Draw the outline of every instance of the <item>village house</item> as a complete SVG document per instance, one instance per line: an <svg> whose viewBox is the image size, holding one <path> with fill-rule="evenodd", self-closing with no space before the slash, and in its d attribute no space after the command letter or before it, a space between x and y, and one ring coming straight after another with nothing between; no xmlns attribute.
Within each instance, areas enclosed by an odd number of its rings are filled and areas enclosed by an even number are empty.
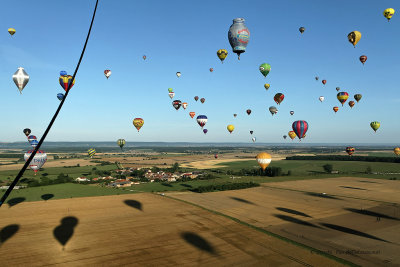
<svg viewBox="0 0 400 267"><path fill-rule="evenodd" d="M130 187L133 183L134 182L124 180L122 179L118 180L117 180L109 185L109 186L114 187L119 187L117 188L124 187Z"/></svg>
<svg viewBox="0 0 400 267"><path fill-rule="evenodd" d="M74 180L77 182L87 182L91 180L85 177L79 177Z"/></svg>

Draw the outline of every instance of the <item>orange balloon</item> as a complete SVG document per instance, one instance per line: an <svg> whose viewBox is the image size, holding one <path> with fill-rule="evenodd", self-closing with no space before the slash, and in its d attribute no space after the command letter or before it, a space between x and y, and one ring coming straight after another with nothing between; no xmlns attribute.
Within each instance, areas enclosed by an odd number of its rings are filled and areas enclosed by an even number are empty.
<svg viewBox="0 0 400 267"><path fill-rule="evenodd" d="M256 157L258 163L261 168L262 168L264 172L265 170L271 162L271 155L265 152L260 152Z"/></svg>

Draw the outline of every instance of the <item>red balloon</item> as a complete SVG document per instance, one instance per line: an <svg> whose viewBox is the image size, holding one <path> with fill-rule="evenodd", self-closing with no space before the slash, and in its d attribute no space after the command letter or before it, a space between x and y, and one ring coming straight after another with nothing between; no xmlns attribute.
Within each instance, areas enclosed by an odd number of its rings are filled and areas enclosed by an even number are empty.
<svg viewBox="0 0 400 267"><path fill-rule="evenodd" d="M205 98L201 98L200 100L202 104L203 103L205 102Z"/></svg>
<svg viewBox="0 0 400 267"><path fill-rule="evenodd" d="M367 60L367 56L365 55L361 55L363 56L360 56L359 60L360 60L363 65L364 65L364 64Z"/></svg>
<svg viewBox="0 0 400 267"><path fill-rule="evenodd" d="M325 85L327 81L326 80L322 80L322 83Z"/></svg>
<svg viewBox="0 0 400 267"><path fill-rule="evenodd" d="M333 107L334 112L336 113L339 109L336 105L335 107Z"/></svg>

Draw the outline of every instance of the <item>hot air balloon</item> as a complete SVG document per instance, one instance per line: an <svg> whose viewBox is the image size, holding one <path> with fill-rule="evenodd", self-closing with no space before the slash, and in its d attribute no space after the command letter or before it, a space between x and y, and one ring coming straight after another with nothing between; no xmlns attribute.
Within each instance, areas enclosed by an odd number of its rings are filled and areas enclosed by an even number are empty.
<svg viewBox="0 0 400 267"><path fill-rule="evenodd" d="M260 65L259 68L260 71L265 78L269 73L271 69L271 68L270 64L266 63L264 63Z"/></svg>
<svg viewBox="0 0 400 267"><path fill-rule="evenodd" d="M363 65L364 65L364 64L367 60L367 56L363 55L361 56L360 56L359 60L360 60Z"/></svg>
<svg viewBox="0 0 400 267"><path fill-rule="evenodd" d="M139 133L139 131L144 124L144 120L141 118L135 118L133 121L133 125L135 126L138 131Z"/></svg>
<svg viewBox="0 0 400 267"><path fill-rule="evenodd" d="M64 76L67 75L67 71L62 70L61 72L60 70L60 76Z"/></svg>
<svg viewBox="0 0 400 267"><path fill-rule="evenodd" d="M221 61L222 64L224 60L227 56L228 54L228 51L225 49L220 49L217 51L217 55L218 57Z"/></svg>
<svg viewBox="0 0 400 267"><path fill-rule="evenodd" d="M40 150L38 150L29 165L29 167L35 172L35 176L36 174L40 168L42 168L45 163L47 160L47 155L44 151ZM33 152L33 150L28 150L24 155L24 160L27 161L30 157Z"/></svg>
<svg viewBox="0 0 400 267"><path fill-rule="evenodd" d="M270 84L264 84L265 89L268 90L270 88Z"/></svg>
<svg viewBox="0 0 400 267"><path fill-rule="evenodd" d="M72 82L72 76L68 75L63 75L65 76L60 76L59 78L59 82L62 87L66 92L68 88L68 86L70 90L73 86L75 82L75 78Z"/></svg>
<svg viewBox="0 0 400 267"><path fill-rule="evenodd" d="M193 118L195 116L195 112L189 112L190 117Z"/></svg>
<svg viewBox="0 0 400 267"><path fill-rule="evenodd" d="M349 97L348 93L346 92L340 92L337 94L337 98L342 105L343 107L343 105L347 100Z"/></svg>
<svg viewBox="0 0 400 267"><path fill-rule="evenodd" d="M179 100L174 100L172 103L173 107L177 110L179 110L179 109L181 106L181 101Z"/></svg>
<svg viewBox="0 0 400 267"><path fill-rule="evenodd" d="M400 155L400 147L396 147L395 149L394 147L394 152L396 155Z"/></svg>
<svg viewBox="0 0 400 267"><path fill-rule="evenodd" d="M146 58L146 55L143 55L142 59L143 57L143 60L146 60L147 56Z"/></svg>
<svg viewBox="0 0 400 267"><path fill-rule="evenodd" d="M237 115L237 114L233 114L233 115L236 119Z"/></svg>
<svg viewBox="0 0 400 267"><path fill-rule="evenodd" d="M238 58L240 61L240 54L245 52L250 37L250 33L248 29L243 22L246 21L242 18L237 18L233 20L233 24L231 25L229 30L228 32L228 36L229 42L232 48L234 53L238 54Z"/></svg>
<svg viewBox="0 0 400 267"><path fill-rule="evenodd" d="M252 137L253 144L255 141L256 143L256 137Z"/></svg>
<svg viewBox="0 0 400 267"><path fill-rule="evenodd" d="M176 72L176 76L179 78L181 76L181 72Z"/></svg>
<svg viewBox="0 0 400 267"><path fill-rule="evenodd" d="M109 78L111 74L111 70L107 70L109 69L105 70L104 71L104 75L105 75L107 79Z"/></svg>
<svg viewBox="0 0 400 267"><path fill-rule="evenodd" d="M188 103L184 102L183 101L182 106L185 110L186 109L188 105Z"/></svg>
<svg viewBox="0 0 400 267"><path fill-rule="evenodd" d="M361 100L362 96L361 94L355 94L354 97L354 99L358 102Z"/></svg>
<svg viewBox="0 0 400 267"><path fill-rule="evenodd" d="M63 93L59 93L58 92L57 97L61 102L63 100L64 96L64 94Z"/></svg>
<svg viewBox="0 0 400 267"><path fill-rule="evenodd" d="M351 156L355 151L355 148L353 147L346 147L346 150L347 154Z"/></svg>
<svg viewBox="0 0 400 267"><path fill-rule="evenodd" d="M250 130L250 134L252 135L254 131L252 130Z"/></svg>
<svg viewBox="0 0 400 267"><path fill-rule="evenodd" d="M280 104L284 99L284 94L280 93L278 93L274 96L274 100L279 106Z"/></svg>
<svg viewBox="0 0 400 267"><path fill-rule="evenodd" d="M324 96L320 96L319 99L320 102L323 102L324 100Z"/></svg>
<svg viewBox="0 0 400 267"><path fill-rule="evenodd" d="M348 37L348 41L353 44L354 48L355 47L357 43L358 43L361 38L361 33L358 31L354 31L350 33L349 33L347 37Z"/></svg>
<svg viewBox="0 0 400 267"><path fill-rule="evenodd" d="M305 30L305 28L304 27L300 27L299 30L301 34L303 34Z"/></svg>
<svg viewBox="0 0 400 267"><path fill-rule="evenodd" d="M286 139L287 137L287 135L283 135L283 138Z"/></svg>
<svg viewBox="0 0 400 267"><path fill-rule="evenodd" d="M384 10L383 14L386 19L387 17L388 23L394 14L395 12L395 10L393 8L388 8Z"/></svg>
<svg viewBox="0 0 400 267"><path fill-rule="evenodd" d="M89 148L87 152L90 157L90 158L94 158L92 157L96 154L96 150L93 148L90 149Z"/></svg>
<svg viewBox="0 0 400 267"><path fill-rule="evenodd" d="M300 121L296 121L292 124L292 128L293 130L296 134L299 139L303 138L305 135L309 127L307 122L303 120L298 120Z"/></svg>
<svg viewBox="0 0 400 267"><path fill-rule="evenodd" d="M205 101L205 98L201 98L200 101L202 103L206 102Z"/></svg>
<svg viewBox="0 0 400 267"><path fill-rule="evenodd" d="M28 128L25 128L23 131L24 134L28 137L31 132L32 131Z"/></svg>
<svg viewBox="0 0 400 267"><path fill-rule="evenodd" d="M296 133L293 131L289 131L288 134L289 136L292 140L296 137Z"/></svg>
<svg viewBox="0 0 400 267"><path fill-rule="evenodd" d="M36 139L34 140L33 140L29 142L32 147L35 148L38 144L39 143Z"/></svg>
<svg viewBox="0 0 400 267"><path fill-rule="evenodd" d="M203 133L206 134L207 134L208 130L207 129L203 129Z"/></svg>
<svg viewBox="0 0 400 267"><path fill-rule="evenodd" d="M175 93L173 92L169 92L168 94L171 99L175 96Z"/></svg>
<svg viewBox="0 0 400 267"><path fill-rule="evenodd" d="M203 115L199 115L198 117L197 115L197 122L201 128L203 128L207 122L208 120L207 116Z"/></svg>
<svg viewBox="0 0 400 267"><path fill-rule="evenodd" d="M210 68L209 71L212 72L213 72L213 68Z"/></svg>
<svg viewBox="0 0 400 267"><path fill-rule="evenodd" d="M13 36L15 34L16 30L13 28L9 28L8 31L11 36Z"/></svg>
<svg viewBox="0 0 400 267"><path fill-rule="evenodd" d="M294 111L290 111L290 115L294 115Z"/></svg>
<svg viewBox="0 0 400 267"><path fill-rule="evenodd" d="M322 83L325 85L327 81L326 80L322 80Z"/></svg>
<svg viewBox="0 0 400 267"><path fill-rule="evenodd" d="M316 75L315 80L318 81L319 79L318 75L317 77Z"/></svg>
<svg viewBox="0 0 400 267"><path fill-rule="evenodd" d="M351 108L355 105L355 102L353 101L349 101L349 103L348 103Z"/></svg>
<svg viewBox="0 0 400 267"><path fill-rule="evenodd" d="M12 77L14 82L18 88L20 92L21 95L22 93L22 91L29 81L29 76L25 71L23 67L19 67L15 73L14 73Z"/></svg>
<svg viewBox="0 0 400 267"><path fill-rule="evenodd" d="M336 87L336 91L340 91L340 87Z"/></svg>
<svg viewBox="0 0 400 267"><path fill-rule="evenodd" d="M126 142L124 139L119 139L117 140L117 144L119 147L120 145L121 151Z"/></svg>
<svg viewBox="0 0 400 267"><path fill-rule="evenodd" d="M246 112L249 116L250 115L252 111L249 109L247 109Z"/></svg>
<svg viewBox="0 0 400 267"><path fill-rule="evenodd" d="M216 154L214 156L216 160L218 158L218 154Z"/></svg>
<svg viewBox="0 0 400 267"><path fill-rule="evenodd" d="M198 101L199 98L200 97L196 96L194 97L195 101Z"/></svg>
<svg viewBox="0 0 400 267"><path fill-rule="evenodd" d="M269 110L272 115L272 116L278 112L278 110L275 106L271 106L270 108L269 106Z"/></svg>
<svg viewBox="0 0 400 267"><path fill-rule="evenodd" d="M336 105L334 108L333 106L333 111L336 113L339 109Z"/></svg>
<svg viewBox="0 0 400 267"><path fill-rule="evenodd" d="M168 88L168 92L170 93L173 92L173 88Z"/></svg>
<svg viewBox="0 0 400 267"><path fill-rule="evenodd" d="M380 123L376 121L374 121L370 123L371 128L376 132L380 127Z"/></svg>
<svg viewBox="0 0 400 267"><path fill-rule="evenodd" d="M235 125L229 125L228 124L227 129L230 133L232 133L235 127L233 126Z"/></svg>
<svg viewBox="0 0 400 267"><path fill-rule="evenodd" d="M29 143L34 140L37 140L37 137L33 135L29 135L31 136L28 136L28 141Z"/></svg>
<svg viewBox="0 0 400 267"><path fill-rule="evenodd" d="M260 152L256 157L257 161L259 165L262 169L264 172L265 170L271 162L271 155L265 152Z"/></svg>

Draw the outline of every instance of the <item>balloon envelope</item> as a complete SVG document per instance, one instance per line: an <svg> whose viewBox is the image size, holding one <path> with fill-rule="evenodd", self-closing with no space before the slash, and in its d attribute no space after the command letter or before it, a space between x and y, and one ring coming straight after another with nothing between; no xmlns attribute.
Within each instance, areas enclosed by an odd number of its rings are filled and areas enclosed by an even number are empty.
<svg viewBox="0 0 400 267"><path fill-rule="evenodd" d="M383 14L385 18L387 18L388 21L390 21L390 20L394 14L395 12L396 11L392 8L388 8L384 10Z"/></svg>
<svg viewBox="0 0 400 267"><path fill-rule="evenodd" d="M43 167L43 166L47 160L47 155L44 151L40 150L37 151L37 152L30 163L29 166L35 173L35 176L38 170ZM27 161L33 152L33 150L30 150L24 154L24 160Z"/></svg>
<svg viewBox="0 0 400 267"><path fill-rule="evenodd" d="M203 133L206 134L207 134L208 130L207 129L203 129Z"/></svg>
<svg viewBox="0 0 400 267"><path fill-rule="evenodd" d="M380 123L376 121L374 121L370 123L371 128L376 132L380 127Z"/></svg>
<svg viewBox="0 0 400 267"><path fill-rule="evenodd" d="M342 105L343 107L343 105L347 100L349 97L348 93L346 92L340 92L337 94L337 98Z"/></svg>
<svg viewBox="0 0 400 267"><path fill-rule="evenodd" d="M296 133L293 131L289 131L288 134L289 136L292 140L296 137Z"/></svg>
<svg viewBox="0 0 400 267"><path fill-rule="evenodd" d="M218 57L221 61L223 64L223 62L227 56L228 55L228 51L225 49L220 49L217 51L217 55Z"/></svg>
<svg viewBox="0 0 400 267"><path fill-rule="evenodd" d="M68 75L63 75L65 76L60 76L59 78L59 82L63 89L66 91L67 91L69 87L70 90L73 86L75 82L75 78L74 80L72 80L72 76Z"/></svg>
<svg viewBox="0 0 400 267"><path fill-rule="evenodd" d="M9 28L8 31L11 36L15 34L16 30L13 28Z"/></svg>
<svg viewBox="0 0 400 267"><path fill-rule="evenodd" d="M93 157L96 153L96 150L93 148L90 149L89 148L87 152L90 157L93 158Z"/></svg>
<svg viewBox="0 0 400 267"><path fill-rule="evenodd" d="M279 106L280 104L284 99L284 94L280 93L278 93L274 96L274 100Z"/></svg>
<svg viewBox="0 0 400 267"><path fill-rule="evenodd" d="M31 136L28 136L28 140L29 144L32 140L37 140L37 137L33 135L29 135Z"/></svg>
<svg viewBox="0 0 400 267"><path fill-rule="evenodd" d="M61 72L60 70L60 76L62 76L67 75L67 71L62 70Z"/></svg>
<svg viewBox="0 0 400 267"><path fill-rule="evenodd" d="M272 115L272 116L278 112L278 110L275 106L271 106L270 108L269 106L269 110Z"/></svg>
<svg viewBox="0 0 400 267"><path fill-rule="evenodd" d="M29 81L30 77L29 76L25 71L23 67L19 67L16 72L12 75L13 80L20 92L21 95L22 93L22 91L25 87Z"/></svg>
<svg viewBox="0 0 400 267"><path fill-rule="evenodd" d="M26 136L28 137L30 135L31 131L29 128L25 128L23 131Z"/></svg>
<svg viewBox="0 0 400 267"><path fill-rule="evenodd" d="M241 18L237 18L233 20L233 24L231 25L229 30L228 33L228 39L234 53L238 54L238 58L240 61L240 54L245 52L250 37L250 33L248 29L245 25L244 23L245 19Z"/></svg>
<svg viewBox="0 0 400 267"><path fill-rule="evenodd" d="M203 128L207 122L208 120L207 116L203 115L199 115L196 120L199 125L199 126Z"/></svg>
<svg viewBox="0 0 400 267"><path fill-rule="evenodd" d="M133 124L138 131L138 133L140 129L144 124L144 120L141 118L136 118L133 120Z"/></svg>
<svg viewBox="0 0 400 267"><path fill-rule="evenodd" d="M189 112L190 117L193 118L195 116L195 112Z"/></svg>
<svg viewBox="0 0 400 267"><path fill-rule="evenodd" d="M177 110L181 107L181 101L179 100L174 100L172 103L173 107Z"/></svg>
<svg viewBox="0 0 400 267"><path fill-rule="evenodd" d="M355 148L353 147L346 147L346 150L347 154L351 156L355 151Z"/></svg>
<svg viewBox="0 0 400 267"><path fill-rule="evenodd" d="M301 120L293 122L292 127L293 130L296 134L299 139L303 138L305 135L309 127L307 122L303 120Z"/></svg>
<svg viewBox="0 0 400 267"><path fill-rule="evenodd" d="M112 70L106 70L105 69L104 74L108 80L109 76L110 77L112 72L110 71Z"/></svg>
<svg viewBox="0 0 400 267"><path fill-rule="evenodd" d="M57 97L60 101L63 100L64 96L64 94L63 93L59 93L58 92Z"/></svg>
<svg viewBox="0 0 400 267"><path fill-rule="evenodd" d="M259 68L260 71L265 78L269 73L271 69L271 68L270 64L266 63L264 63L260 65Z"/></svg>
<svg viewBox="0 0 400 267"><path fill-rule="evenodd" d="M354 31L348 34L348 41L353 44L354 48L355 47L357 43L358 43L361 38L361 33L358 31Z"/></svg>
<svg viewBox="0 0 400 267"><path fill-rule="evenodd" d="M235 127L233 126L235 125L229 125L228 124L227 129L230 133L232 133Z"/></svg>
<svg viewBox="0 0 400 267"><path fill-rule="evenodd" d="M400 147L396 147L395 149L394 147L394 152L396 155L400 155Z"/></svg>
<svg viewBox="0 0 400 267"><path fill-rule="evenodd" d="M265 152L260 152L256 157L256 159L259 165L262 169L264 172L265 170L271 162L271 155Z"/></svg>
<svg viewBox="0 0 400 267"><path fill-rule="evenodd" d="M361 100L362 96L361 94L355 94L354 97L354 99L358 102Z"/></svg>
<svg viewBox="0 0 400 267"><path fill-rule="evenodd" d="M126 142L124 139L118 139L117 141L117 145L120 146L121 150L122 149Z"/></svg>

